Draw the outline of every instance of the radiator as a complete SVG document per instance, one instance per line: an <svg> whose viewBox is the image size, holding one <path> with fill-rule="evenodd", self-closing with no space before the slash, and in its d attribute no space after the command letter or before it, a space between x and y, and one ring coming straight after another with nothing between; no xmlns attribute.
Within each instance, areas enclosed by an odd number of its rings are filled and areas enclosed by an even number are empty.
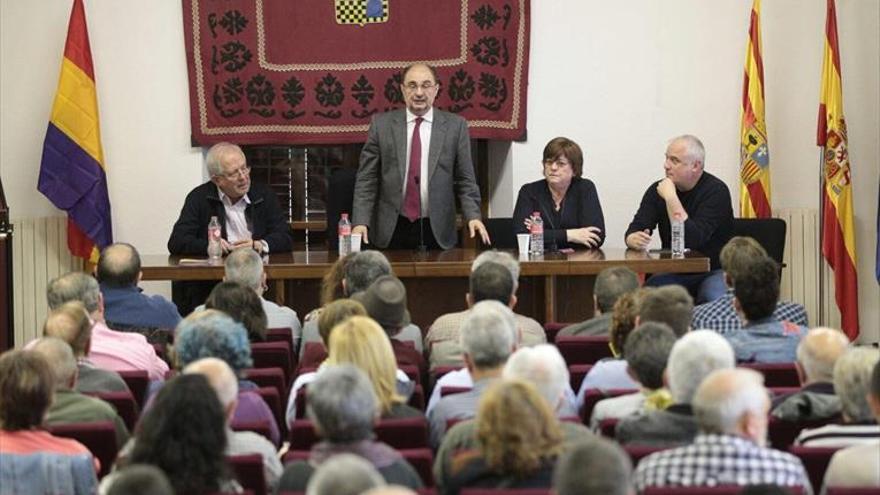
<svg viewBox="0 0 880 495"><path fill-rule="evenodd" d="M41 335L43 326L48 310L46 298L46 287L50 280L69 271L82 269L82 260L71 255L67 247L67 217L44 217L18 219L14 221L15 230L13 245L14 332L14 343L18 347Z"/></svg>
<svg viewBox="0 0 880 495"><path fill-rule="evenodd" d="M786 221L787 225L786 242L784 256L785 267L782 273L780 299L803 304L807 311L811 327L822 326L840 328L840 315L834 299L834 281L833 272L821 256L821 244L819 238L819 215L815 209L783 209L776 212L776 216ZM824 276L820 282L820 266ZM820 283L824 288L820 298ZM822 315L820 319L820 307Z"/></svg>

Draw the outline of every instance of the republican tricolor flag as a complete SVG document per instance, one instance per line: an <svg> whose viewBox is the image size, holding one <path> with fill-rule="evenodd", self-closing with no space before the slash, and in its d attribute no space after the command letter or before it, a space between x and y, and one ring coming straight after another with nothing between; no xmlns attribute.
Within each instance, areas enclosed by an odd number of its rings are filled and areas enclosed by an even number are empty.
<svg viewBox="0 0 880 495"><path fill-rule="evenodd" d="M749 37L745 62L742 101L741 142L741 158L740 215L744 218L767 218L771 217L770 190L769 152L764 112L764 79L760 25L760 0L754 0L750 16Z"/></svg>
<svg viewBox="0 0 880 495"><path fill-rule="evenodd" d="M853 218L851 172L847 144L847 135L843 109L841 72L835 4L833 0L827 0L826 35L823 62L817 136L817 145L823 148L823 198L822 211L823 227L822 250L824 257L834 271L835 285L835 298L841 314L842 329L853 340L859 335L856 246Z"/></svg>
<svg viewBox="0 0 880 495"><path fill-rule="evenodd" d="M111 215L100 133L95 79L85 16L82 0L74 0L70 20L58 86L44 143L38 185L38 189L58 208L66 211L68 216L68 247L73 255L95 262L100 249L112 243Z"/></svg>

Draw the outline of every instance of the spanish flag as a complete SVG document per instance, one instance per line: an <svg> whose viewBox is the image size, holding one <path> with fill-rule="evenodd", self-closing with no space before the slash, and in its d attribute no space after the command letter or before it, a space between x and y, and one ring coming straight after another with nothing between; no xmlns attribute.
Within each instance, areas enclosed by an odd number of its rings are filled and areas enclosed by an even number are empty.
<svg viewBox="0 0 880 495"><path fill-rule="evenodd" d="M852 190L851 171L848 154L846 126L843 111L841 70L834 0L827 0L826 35L823 62L817 136L817 145L823 147L823 199L822 212L823 226L822 253L834 271L835 285L835 299L841 313L842 329L853 340L859 333L855 232L853 224Z"/></svg>
<svg viewBox="0 0 880 495"><path fill-rule="evenodd" d="M68 247L73 255L95 262L100 249L112 243L111 215L100 133L95 79L85 16L82 0L74 0L70 20L59 82L44 143L38 185L38 189L58 208L68 213Z"/></svg>
<svg viewBox="0 0 880 495"><path fill-rule="evenodd" d="M760 0L754 0L750 16L749 37L745 63L742 102L741 141L741 162L740 215L744 218L767 218L771 217L770 194L769 152L764 114L764 78L760 29Z"/></svg>

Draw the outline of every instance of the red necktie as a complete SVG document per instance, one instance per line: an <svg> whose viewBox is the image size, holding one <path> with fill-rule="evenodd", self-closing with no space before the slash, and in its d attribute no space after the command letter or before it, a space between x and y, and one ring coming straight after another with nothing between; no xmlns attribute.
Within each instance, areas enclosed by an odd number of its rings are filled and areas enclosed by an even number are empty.
<svg viewBox="0 0 880 495"><path fill-rule="evenodd" d="M415 221L421 216L420 207L420 192L421 152L420 128L423 118L418 116L416 119L412 137L408 171L403 208L403 214L411 221Z"/></svg>

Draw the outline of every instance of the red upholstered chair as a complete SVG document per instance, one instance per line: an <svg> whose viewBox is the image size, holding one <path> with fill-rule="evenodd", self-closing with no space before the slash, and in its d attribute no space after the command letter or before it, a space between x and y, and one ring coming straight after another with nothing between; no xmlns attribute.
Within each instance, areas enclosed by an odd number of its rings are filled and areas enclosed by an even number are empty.
<svg viewBox="0 0 880 495"><path fill-rule="evenodd" d="M753 369L763 374L766 387L800 387L801 383L795 363L745 363L738 365L741 367Z"/></svg>
<svg viewBox="0 0 880 495"><path fill-rule="evenodd" d="M645 489L641 495L738 495L743 491L744 486L718 486L714 487L654 487ZM803 495L803 487L785 487L791 495Z"/></svg>
<svg viewBox="0 0 880 495"><path fill-rule="evenodd" d="M472 387L462 386L442 386L440 392L441 398L446 396L455 394L462 393L472 390Z"/></svg>
<svg viewBox="0 0 880 495"><path fill-rule="evenodd" d="M773 448L781 450L787 450L789 446L793 444L801 430L808 428L814 428L841 421L839 416L822 420L814 421L785 421L771 416L768 425L768 436L770 444Z"/></svg>
<svg viewBox="0 0 880 495"><path fill-rule="evenodd" d="M559 336L556 340L556 344L560 352L568 365L581 364L593 364L604 358L612 357L612 353L609 346L609 338L606 336Z"/></svg>
<svg viewBox="0 0 880 495"><path fill-rule="evenodd" d="M308 450L289 450L282 458L282 463L285 465L297 461L304 461L309 459L310 453Z"/></svg>
<svg viewBox="0 0 880 495"><path fill-rule="evenodd" d="M283 369L277 368L252 368L243 370L244 378L253 382L259 387L270 387L275 388L278 392L282 402L286 403L286 397L288 392L288 388Z"/></svg>
<svg viewBox="0 0 880 495"><path fill-rule="evenodd" d="M268 328L266 336L266 341L273 342L278 341L291 343L291 346L293 342L292 329L288 327L280 327L276 328Z"/></svg>
<svg viewBox="0 0 880 495"><path fill-rule="evenodd" d="M234 472L238 481L246 490L250 490L256 495L267 495L267 489L262 457L259 453L246 455L228 456L227 461Z"/></svg>
<svg viewBox="0 0 880 495"><path fill-rule="evenodd" d="M408 405L412 407L421 411L425 410L426 403L424 391L421 384L416 384L414 389L408 401Z"/></svg>
<svg viewBox="0 0 880 495"><path fill-rule="evenodd" d="M301 359L297 371L297 375L302 374L308 371L313 371L329 356L326 348L322 342L316 342L305 342L301 355Z"/></svg>
<svg viewBox="0 0 880 495"><path fill-rule="evenodd" d="M580 415L584 424L588 424L593 410L598 402L606 398L615 397L622 395L631 394L639 391L635 389L610 389L606 390L596 389L592 389L585 392L584 403L580 411Z"/></svg>
<svg viewBox="0 0 880 495"><path fill-rule="evenodd" d="M251 352L254 368L268 368L277 367L282 369L285 374L285 380L289 383L291 379L293 372L296 368L296 359L291 350L291 343L277 341L275 342L260 342L251 344Z"/></svg>
<svg viewBox="0 0 880 495"><path fill-rule="evenodd" d="M535 488L531 489L510 489L498 488L494 489L482 488L468 488L460 491L460 495L550 495L554 492L549 488L545 489L539 489Z"/></svg>
<svg viewBox="0 0 880 495"><path fill-rule="evenodd" d="M623 448L630 458L634 467L645 457L659 451L665 450L669 447L659 447L636 445L624 445Z"/></svg>
<svg viewBox="0 0 880 495"><path fill-rule="evenodd" d="M311 449L313 445L319 442L320 440L310 420L308 419L296 419L290 426L289 434L288 438L290 443L290 451L307 451Z"/></svg>
<svg viewBox="0 0 880 495"><path fill-rule="evenodd" d="M770 393L774 398L791 394L796 393L802 389L799 387L766 387Z"/></svg>
<svg viewBox="0 0 880 495"><path fill-rule="evenodd" d="M124 371L118 371L118 373L125 382L129 389L137 404L139 409L143 409L145 403L147 391L149 386L149 377L146 370L126 370Z"/></svg>
<svg viewBox="0 0 880 495"><path fill-rule="evenodd" d="M53 425L46 428L50 433L57 436L76 440L84 445L100 463L99 478L109 473L116 459L118 452L114 423L108 421L101 422L73 423Z"/></svg>
<svg viewBox="0 0 880 495"><path fill-rule="evenodd" d="M422 384L421 374L419 373L419 369L417 365L398 365L398 368L406 374L409 378L411 380L417 384ZM404 343L412 344L412 341L407 341Z"/></svg>
<svg viewBox="0 0 880 495"><path fill-rule="evenodd" d="M554 322L548 322L544 324L544 328L548 344L555 342L558 332L562 329L573 324L574 323Z"/></svg>
<svg viewBox="0 0 880 495"><path fill-rule="evenodd" d="M130 432L133 432L139 416L140 410L131 392L122 392L105 392L91 393L85 394L93 397L98 398L110 404L116 409L117 413L123 421Z"/></svg>
<svg viewBox="0 0 880 495"><path fill-rule="evenodd" d="M583 380L593 366L592 364L577 364L569 366L570 379L570 383L573 391L577 392L579 390Z"/></svg>
<svg viewBox="0 0 880 495"><path fill-rule="evenodd" d="M791 446L788 450L792 454L798 457L803 463L809 477L815 493L819 493L824 480L824 477L832 456L840 448Z"/></svg>
<svg viewBox="0 0 880 495"><path fill-rule="evenodd" d="M234 431L249 431L258 434L271 441L271 429L269 423L266 421L253 421L251 422L236 422L230 425L231 429Z"/></svg>
<svg viewBox="0 0 880 495"><path fill-rule="evenodd" d="M876 495L879 490L875 487L826 487L826 495Z"/></svg>
<svg viewBox="0 0 880 495"><path fill-rule="evenodd" d="M283 433L285 426L285 410L277 390L273 387L261 387L255 390L254 390L264 401L272 412L276 422Z"/></svg>
<svg viewBox="0 0 880 495"><path fill-rule="evenodd" d="M433 475L433 455L430 448L418 448L414 449L402 449L397 451L413 466L422 479L423 484L427 487L431 487L435 486L435 481Z"/></svg>
<svg viewBox="0 0 880 495"><path fill-rule="evenodd" d="M609 418L601 421L599 426L600 434L604 437L611 439L615 438L616 427L619 421L619 418Z"/></svg>
<svg viewBox="0 0 880 495"><path fill-rule="evenodd" d="M415 449L429 446L428 439L428 424L426 418L422 417L413 417L415 418L383 419L378 422L374 430L378 440L384 442L397 449Z"/></svg>

